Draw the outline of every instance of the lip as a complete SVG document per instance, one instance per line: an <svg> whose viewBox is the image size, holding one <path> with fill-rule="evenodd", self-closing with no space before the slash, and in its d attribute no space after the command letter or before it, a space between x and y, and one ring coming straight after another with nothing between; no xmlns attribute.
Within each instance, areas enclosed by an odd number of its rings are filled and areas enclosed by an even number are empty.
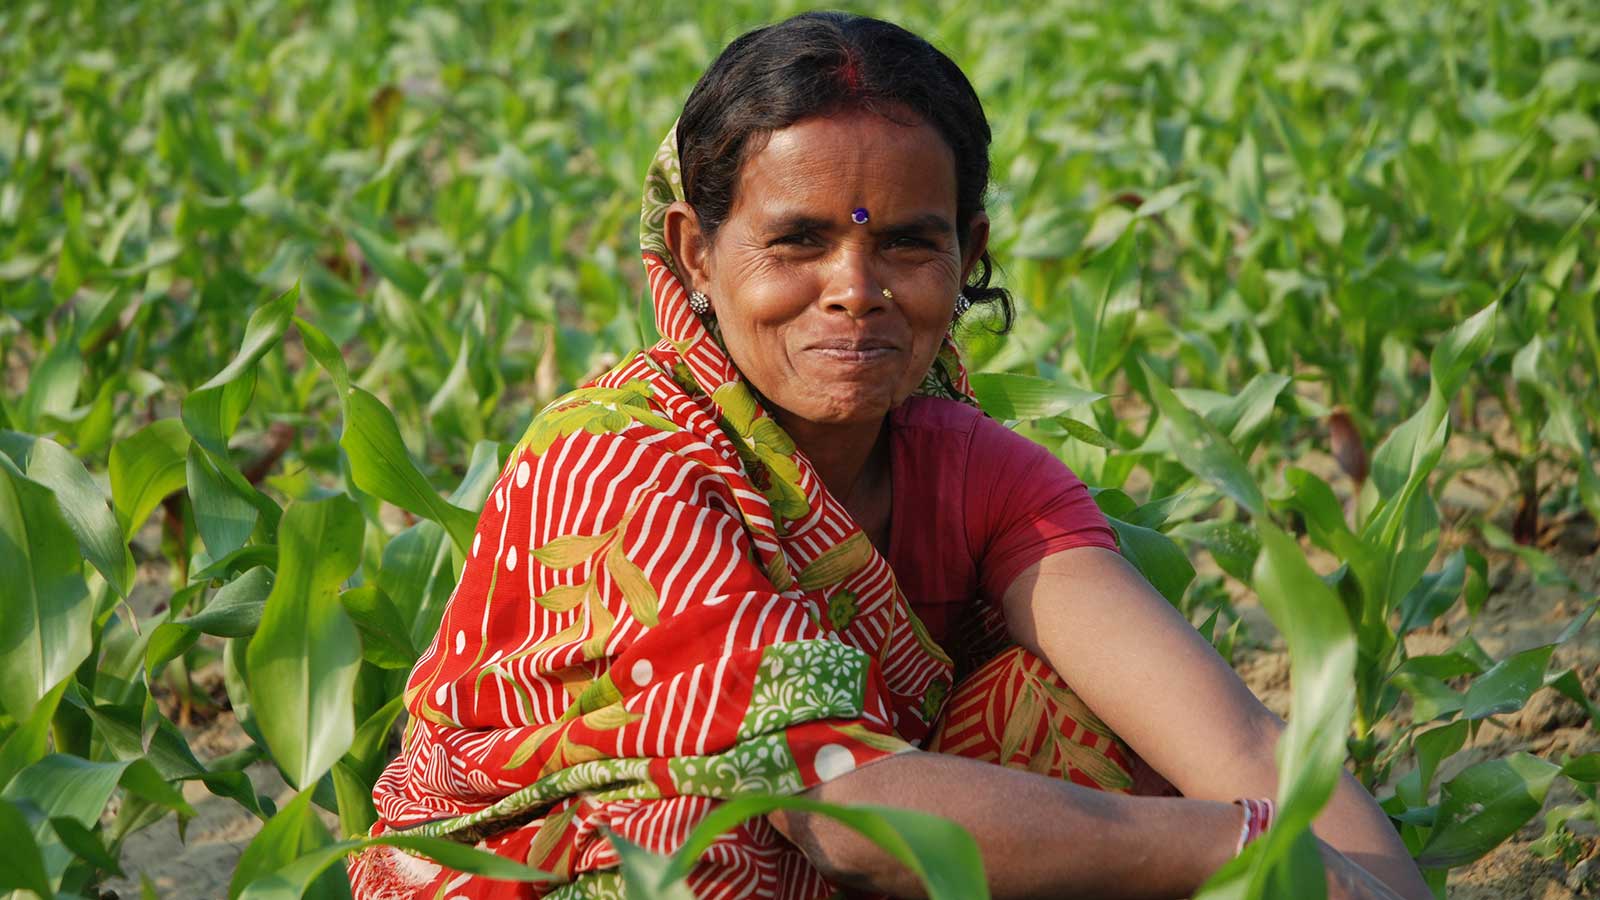
<svg viewBox="0 0 1600 900"><path fill-rule="evenodd" d="M899 346L891 341L872 338L831 338L812 343L805 348L809 352L830 360L847 363L868 363L878 361L901 352Z"/></svg>

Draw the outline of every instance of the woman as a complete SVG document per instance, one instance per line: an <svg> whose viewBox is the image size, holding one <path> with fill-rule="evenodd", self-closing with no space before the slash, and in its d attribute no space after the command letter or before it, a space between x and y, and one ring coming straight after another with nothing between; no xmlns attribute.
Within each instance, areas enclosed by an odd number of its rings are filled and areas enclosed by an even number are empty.
<svg viewBox="0 0 1600 900"><path fill-rule="evenodd" d="M560 898L617 895L616 855L602 828L667 853L722 799L751 791L805 794L828 802L889 804L935 812L965 825L978 839L995 896L1186 896L1265 825L1265 804L1230 800L1274 795L1273 745L1283 725L1125 561L1083 485L1052 456L982 416L971 399L949 328L970 304L995 304L1009 321L1008 297L990 284L985 212L989 126L960 69L922 40L886 22L837 14L807 14L735 40L700 80L647 177L642 244L662 342L543 410L515 450L494 490L437 638L409 680L406 746L377 785L378 832L405 830L464 839L555 873L562 883L520 891ZM723 835L689 877L697 896L822 898L843 886L906 895L919 885L869 844L827 819L781 812ZM1354 780L1346 777L1320 821L1337 896L1391 896L1367 871L1410 898L1430 896L1382 813ZM461 876L396 850L373 849L352 867L360 896L506 897L508 885Z"/></svg>

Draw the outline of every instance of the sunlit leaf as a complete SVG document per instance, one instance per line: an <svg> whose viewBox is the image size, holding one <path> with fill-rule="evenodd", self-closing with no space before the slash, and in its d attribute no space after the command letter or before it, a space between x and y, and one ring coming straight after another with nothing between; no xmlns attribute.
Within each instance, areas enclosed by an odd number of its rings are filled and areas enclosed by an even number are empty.
<svg viewBox="0 0 1600 900"><path fill-rule="evenodd" d="M338 586L358 564L364 523L357 507L348 499L337 496L322 501L292 503L281 522L278 569L258 627L249 644L247 669L251 690L251 707L257 724L289 782L304 788L314 783L347 749L354 733L352 695L361 649L359 634L338 602Z"/></svg>
<svg viewBox="0 0 1600 900"><path fill-rule="evenodd" d="M4 602L0 602L0 706L0 710L18 721L27 719L37 703L73 671L91 651L91 621L94 611L82 573L82 562L74 535L51 490L25 477L6 456L0 455L0 572L4 572Z"/></svg>
<svg viewBox="0 0 1600 900"><path fill-rule="evenodd" d="M1525 753L1516 753L1504 759L1491 760L1470 767L1444 785L1436 826L1416 860L1421 865L1431 867L1453 867L1463 865L1485 854L1514 833L1538 812L1560 767Z"/></svg>

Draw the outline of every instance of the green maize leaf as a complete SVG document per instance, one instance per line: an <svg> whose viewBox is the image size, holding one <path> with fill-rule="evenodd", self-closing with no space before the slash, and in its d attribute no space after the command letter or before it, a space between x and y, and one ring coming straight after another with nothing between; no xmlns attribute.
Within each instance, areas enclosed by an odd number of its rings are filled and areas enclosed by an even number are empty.
<svg viewBox="0 0 1600 900"><path fill-rule="evenodd" d="M109 465L113 503L123 523L123 541L130 540L156 507L167 495L185 486L187 450L190 440L181 421L174 419L161 419L150 424L112 446Z"/></svg>
<svg viewBox="0 0 1600 900"><path fill-rule="evenodd" d="M1444 785L1435 827L1417 858L1418 864L1427 867L1448 868L1464 865L1482 856L1516 832L1540 810L1559 767L1526 753L1516 753L1504 759L1492 760L1469 767Z"/></svg>
<svg viewBox="0 0 1600 900"><path fill-rule="evenodd" d="M191 587L219 580L231 580L251 568L259 566L275 568L278 558L278 547L268 542L248 545L220 559L215 560L190 576Z"/></svg>
<svg viewBox="0 0 1600 900"><path fill-rule="evenodd" d="M1513 538L1493 523L1485 520L1477 523L1477 527L1488 545L1493 549L1514 554L1526 565L1538 584L1575 588L1575 584L1559 563L1543 551L1516 543Z"/></svg>
<svg viewBox="0 0 1600 900"><path fill-rule="evenodd" d="M217 590L201 611L177 621L203 633L225 637L245 637L254 633L259 623L274 580L274 571L264 566L254 566Z"/></svg>
<svg viewBox="0 0 1600 900"><path fill-rule="evenodd" d="M1491 337L1495 305L1490 305L1454 332L1435 349L1435 373L1443 367L1453 378L1448 383L1435 374L1426 404L1390 434L1374 453L1372 463L1372 479L1382 497L1409 496L1405 489L1427 475L1436 464L1449 430L1448 405L1455 392L1449 385L1459 386L1461 364L1471 364L1484 352ZM1464 330L1470 337L1455 340Z"/></svg>
<svg viewBox="0 0 1600 900"><path fill-rule="evenodd" d="M452 504L468 509L480 508L486 500L503 464L500 454L499 442L484 440L474 444L466 473L448 499Z"/></svg>
<svg viewBox="0 0 1600 900"><path fill-rule="evenodd" d="M358 387L352 387L346 397L346 424L339 442L349 456L352 479L360 489L444 526L458 552L465 554L470 546L476 523L475 515L448 502L437 493L411 461L390 410L372 394Z"/></svg>
<svg viewBox="0 0 1600 900"><path fill-rule="evenodd" d="M232 382L253 369L272 347L276 345L286 330L299 299L300 288L298 283L274 299L255 310L246 323L240 350L221 371L199 387L194 393L217 388Z"/></svg>
<svg viewBox="0 0 1600 900"><path fill-rule="evenodd" d="M24 475L52 491L84 557L101 573L119 596L126 597L134 580L134 561L105 493L94 481L81 461L65 448L50 439L8 431L0 431L0 453L7 454Z"/></svg>
<svg viewBox="0 0 1600 900"><path fill-rule="evenodd" d="M1138 228L1130 227L1132 216L1125 210L1115 207L1125 216L1120 221L1120 234L1092 258L1079 278L1070 283L1071 310L1074 329L1074 349L1091 385L1102 385L1122 363L1132 342L1133 325L1140 306L1141 281L1137 243Z"/></svg>
<svg viewBox="0 0 1600 900"><path fill-rule="evenodd" d="M117 859L110 854L99 836L72 818L57 817L50 820L51 827L57 839L80 860L100 869L120 877L124 876Z"/></svg>
<svg viewBox="0 0 1600 900"><path fill-rule="evenodd" d="M48 877L57 885L71 859L71 855L50 851L61 840L48 820L71 819L86 829L94 828L116 789L121 786L133 796L184 816L194 816L194 811L171 785L167 784L149 762L142 759L114 762L93 762L74 756L57 753L47 756L23 770L0 795L7 802L32 804L44 815L31 826L32 836L43 852Z"/></svg>
<svg viewBox="0 0 1600 900"><path fill-rule="evenodd" d="M1124 450L1120 444L1089 424L1066 416L1061 416L1054 420L1065 430L1067 435L1074 439L1099 448L1116 451Z"/></svg>
<svg viewBox="0 0 1600 900"><path fill-rule="evenodd" d="M1466 704L1465 698L1439 679L1413 671L1401 671L1390 677L1390 683L1408 694L1413 700L1412 720L1420 723L1433 721L1443 716L1460 711Z"/></svg>
<svg viewBox="0 0 1600 900"><path fill-rule="evenodd" d="M128 766L130 761L96 762L61 753L52 753L21 772L0 796L13 801L26 800L34 804L49 817L70 817L87 826L95 826Z"/></svg>
<svg viewBox="0 0 1600 900"><path fill-rule="evenodd" d="M1547 676L1546 685L1581 706L1588 713L1590 728L1600 733L1600 706L1586 692L1576 669L1569 669L1563 672Z"/></svg>
<svg viewBox="0 0 1600 900"><path fill-rule="evenodd" d="M396 609L409 626L412 646L424 645L431 640L438 628L444 608L455 585L451 564L451 545L444 529L438 523L423 520L392 538L385 547L377 576L377 587L395 600Z"/></svg>
<svg viewBox="0 0 1600 900"><path fill-rule="evenodd" d="M1116 534L1121 552L1169 602L1178 605L1185 591L1195 575L1195 569L1184 552L1172 539L1158 531L1129 523L1108 515L1108 520Z"/></svg>
<svg viewBox="0 0 1600 900"><path fill-rule="evenodd" d="M1152 529L1162 529L1175 514L1181 517L1195 514L1189 510L1203 510L1211 505L1212 500L1202 498L1199 504L1194 503L1194 497L1204 491L1182 491L1135 507L1120 517L1129 523Z"/></svg>
<svg viewBox="0 0 1600 900"><path fill-rule="evenodd" d="M228 897L233 900L247 894L247 888L255 881L268 879L276 872L297 859L333 844L333 839L311 805L311 791L304 791L298 794L269 820L241 854L229 883ZM303 896L314 883L319 898L350 897L349 882L340 871L323 874L320 870L305 881L296 897Z"/></svg>
<svg viewBox="0 0 1600 900"><path fill-rule="evenodd" d="M1437 572L1426 574L1402 599L1400 606L1400 632L1405 633L1431 623L1448 610L1459 597L1466 583L1467 571L1466 555L1462 550L1458 550L1447 558L1444 566Z"/></svg>
<svg viewBox="0 0 1600 900"><path fill-rule="evenodd" d="M359 634L338 602L338 586L358 565L364 525L359 509L346 497L336 496L321 501L291 503L281 525L277 576L246 655L252 714L276 760L290 783L302 788L314 784L348 748L354 732L351 703L360 654Z"/></svg>
<svg viewBox="0 0 1600 900"><path fill-rule="evenodd" d="M120 760L129 761L140 758L147 759L165 779L201 778L207 770L195 757L175 725L164 717L158 717L148 743L144 735L144 704L139 701L115 705L103 704L84 706L84 711L95 724L96 730L113 756Z"/></svg>
<svg viewBox="0 0 1600 900"><path fill-rule="evenodd" d="M146 672L153 672L194 645L201 633L227 637L247 637L255 632L273 581L273 571L264 566L255 566L220 588L199 613L158 625L151 636L145 652Z"/></svg>
<svg viewBox="0 0 1600 900"><path fill-rule="evenodd" d="M19 721L28 719L37 704L76 669L91 651L93 607L82 573L82 562L73 533L52 491L24 476L7 456L0 455L0 572L4 573L3 599L0 608L0 688L0 711Z"/></svg>
<svg viewBox="0 0 1600 900"><path fill-rule="evenodd" d="M1279 783L1277 819L1245 865L1224 866L1195 897L1262 898L1285 877L1310 894L1322 886L1320 878L1306 882L1306 842L1310 824L1329 799L1340 777L1355 700L1349 688L1355 672L1356 644L1342 604L1331 588L1313 571L1292 538L1264 519L1259 525L1262 548L1254 573L1254 585L1267 611L1286 639L1290 655L1292 699L1290 721L1277 749Z"/></svg>
<svg viewBox="0 0 1600 900"><path fill-rule="evenodd" d="M1462 748L1469 732L1469 723L1464 720L1458 720L1447 725L1431 729L1416 736L1414 744L1418 761L1419 781L1419 793L1425 797L1430 790L1439 763L1448 758Z"/></svg>
<svg viewBox="0 0 1600 900"><path fill-rule="evenodd" d="M1249 583L1260 549L1260 542L1255 530L1245 523L1210 520L1202 522L1188 522L1174 528L1171 533L1175 536L1204 546L1218 566L1226 573L1243 582Z"/></svg>
<svg viewBox="0 0 1600 900"><path fill-rule="evenodd" d="M1600 783L1600 752L1591 752L1566 760L1561 769L1561 774L1575 781L1590 783Z"/></svg>
<svg viewBox="0 0 1600 900"><path fill-rule="evenodd" d="M229 461L228 444L251 401L256 387L256 371L251 369L214 387L196 389L186 396L181 406L181 418L187 431L196 443L220 462Z"/></svg>
<svg viewBox="0 0 1600 900"><path fill-rule="evenodd" d="M16 773L44 757L49 751L49 728L62 696L70 683L63 679L35 705L28 717L17 724L0 742L0 790L4 790L10 784Z"/></svg>
<svg viewBox="0 0 1600 900"><path fill-rule="evenodd" d="M1363 529L1363 539L1377 546L1392 548L1400 544L1399 533L1403 525L1414 521L1413 500L1440 459L1450 431L1449 406L1469 368L1477 362L1492 341L1498 304L1496 300L1452 330L1435 347L1431 360L1432 383L1424 406L1391 433L1372 455L1371 479L1383 501ZM1502 291L1502 296L1514 286L1515 280ZM1409 591L1409 584L1397 588Z"/></svg>
<svg viewBox="0 0 1600 900"><path fill-rule="evenodd" d="M1264 372L1256 374L1233 398L1205 413L1205 418L1220 432L1227 435L1233 445L1242 449L1252 446L1252 441L1260 435L1280 395L1291 382L1289 377L1273 372Z"/></svg>
<svg viewBox="0 0 1600 900"><path fill-rule="evenodd" d="M187 487L199 532L211 558L220 558L236 551L246 544L255 528L259 513L255 506L227 480L217 465L196 443L189 448L186 463Z"/></svg>
<svg viewBox="0 0 1600 900"><path fill-rule="evenodd" d="M1210 482L1254 516L1261 518L1266 516L1265 499L1245 464L1228 441L1214 426L1185 406L1165 383L1148 367L1141 363L1154 405L1159 409L1171 429L1178 462L1195 474Z"/></svg>
<svg viewBox="0 0 1600 900"><path fill-rule="evenodd" d="M974 373L971 377L973 390L986 412L998 419L1028 421L1055 417L1072 409L1090 404L1101 399L1106 395L1036 377L1012 373Z"/></svg>
<svg viewBox="0 0 1600 900"><path fill-rule="evenodd" d="M230 886L230 900L298 900L316 888L318 897L342 895L336 893L323 894L327 882L343 884L342 896L348 896L348 882L341 871L331 869L346 856L376 846L396 847L431 859L453 870L503 881L524 882L547 882L557 880L555 876L492 853L446 839L389 833L381 836L301 848L289 863L270 869L253 867L248 880L241 883L240 873L245 865L243 859L233 881L242 887L236 894Z"/></svg>
<svg viewBox="0 0 1600 900"><path fill-rule="evenodd" d="M397 693L360 725L348 751L340 761L370 784L375 782L387 760L388 740L393 724L404 710L404 693Z"/></svg>
<svg viewBox="0 0 1600 900"><path fill-rule="evenodd" d="M339 819L339 830L342 835L356 836L365 835L378 820L372 795L373 783L362 778L342 759L334 765L330 773L334 788Z"/></svg>
<svg viewBox="0 0 1600 900"><path fill-rule="evenodd" d="M1387 554L1387 573L1388 589L1386 593L1369 599L1369 614L1386 622L1391 613L1416 586L1425 573L1429 563L1436 555L1440 537L1440 521L1438 507L1433 498L1425 491L1419 491L1405 508L1403 521Z"/></svg>
<svg viewBox="0 0 1600 900"><path fill-rule="evenodd" d="M694 900L694 895L681 876L672 877L672 858L655 853L629 841L609 829L603 832L618 854L621 877L627 896L652 900Z"/></svg>
<svg viewBox="0 0 1600 900"><path fill-rule="evenodd" d="M1555 646L1547 645L1522 652L1503 660L1474 680L1467 692L1462 712L1463 718L1476 719L1520 709L1534 692L1544 685L1544 675Z"/></svg>
<svg viewBox="0 0 1600 900"><path fill-rule="evenodd" d="M408 669L416 662L417 654L410 640L408 623L404 621L388 596L375 586L364 586L345 591L339 595L340 604L360 632L364 659L380 668L393 669Z"/></svg>
<svg viewBox="0 0 1600 900"><path fill-rule="evenodd" d="M348 395L351 385L347 367L339 347L320 329L298 316L294 316L293 321L302 338L307 350L332 379L340 397Z"/></svg>
<svg viewBox="0 0 1600 900"><path fill-rule="evenodd" d="M420 300L428 287L428 276L420 267L407 258L404 252L379 235L359 226L352 226L349 230L350 235L360 247L368 262L374 270L413 300Z"/></svg>
<svg viewBox="0 0 1600 900"><path fill-rule="evenodd" d="M17 805L7 800L0 800L0 889L31 891L40 897L53 897L52 883L32 827Z"/></svg>
<svg viewBox="0 0 1600 900"><path fill-rule="evenodd" d="M127 767L119 780L119 785L133 795L145 801L179 814L181 821L195 816L196 812L184 798L179 790L167 781L149 760L141 758L127 761Z"/></svg>
<svg viewBox="0 0 1600 900"><path fill-rule="evenodd" d="M77 398L83 378L84 362L81 356L74 325L69 321L57 335L55 342L41 360L32 368L20 404L16 409L17 423L23 431L47 431L49 420L65 416L70 411Z"/></svg>
<svg viewBox="0 0 1600 900"><path fill-rule="evenodd" d="M198 641L200 634L197 630L176 622L163 622L154 629L146 646L146 662L147 672L152 675L161 670L164 665L189 650Z"/></svg>
<svg viewBox="0 0 1600 900"><path fill-rule="evenodd" d="M1185 197L1196 190L1199 185L1194 181L1187 181L1163 187L1147 196L1139 206L1136 213L1138 218L1148 218L1161 215L1175 206Z"/></svg>
<svg viewBox="0 0 1600 900"><path fill-rule="evenodd" d="M952 822L928 814L901 809L863 805L846 807L827 804L796 796L751 795L725 801L703 819L672 858L672 867L663 878L669 882L685 876L720 833L746 820L782 809L822 814L860 833L919 877L932 900L955 898L978 900L990 896L982 862L975 840L964 829Z"/></svg>

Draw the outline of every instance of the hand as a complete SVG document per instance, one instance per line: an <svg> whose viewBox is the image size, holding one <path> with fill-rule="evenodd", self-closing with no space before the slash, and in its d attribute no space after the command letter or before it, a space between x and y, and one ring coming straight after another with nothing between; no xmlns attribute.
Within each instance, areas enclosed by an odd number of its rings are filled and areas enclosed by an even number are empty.
<svg viewBox="0 0 1600 900"><path fill-rule="evenodd" d="M1318 844L1325 867L1329 900L1402 900L1400 896L1343 854L1319 839Z"/></svg>

